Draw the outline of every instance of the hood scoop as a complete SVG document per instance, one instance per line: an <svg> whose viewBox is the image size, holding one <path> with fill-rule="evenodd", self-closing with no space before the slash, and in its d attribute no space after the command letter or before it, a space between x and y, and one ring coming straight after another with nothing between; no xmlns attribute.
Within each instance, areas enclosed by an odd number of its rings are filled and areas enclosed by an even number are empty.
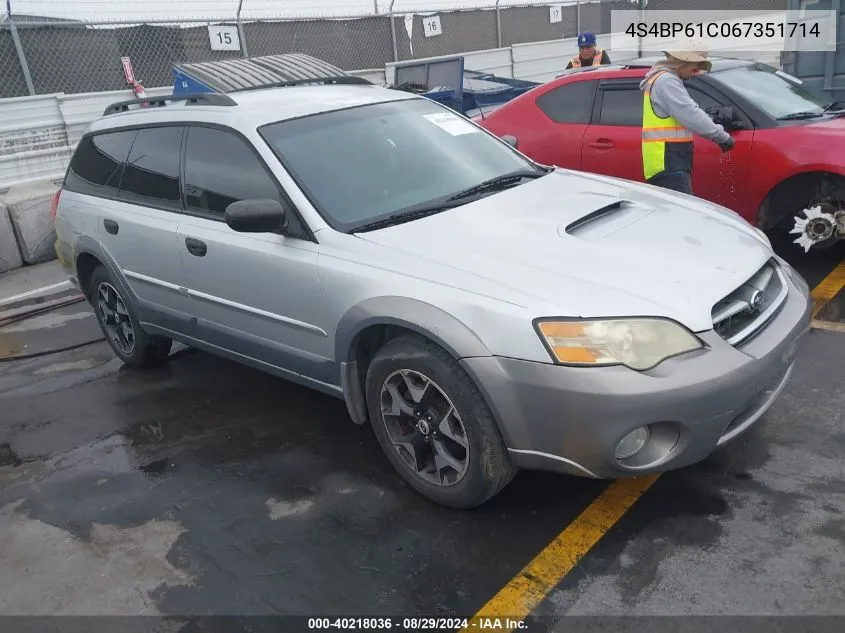
<svg viewBox="0 0 845 633"><path fill-rule="evenodd" d="M617 200L588 213L567 225L559 225L558 234L562 236L567 235L588 241L596 241L633 224L643 219L652 213L653 209L628 200Z"/></svg>

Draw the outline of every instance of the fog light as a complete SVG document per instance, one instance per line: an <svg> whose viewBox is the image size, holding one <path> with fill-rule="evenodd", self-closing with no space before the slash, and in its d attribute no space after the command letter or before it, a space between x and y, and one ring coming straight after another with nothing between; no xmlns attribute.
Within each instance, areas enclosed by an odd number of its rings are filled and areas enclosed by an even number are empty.
<svg viewBox="0 0 845 633"><path fill-rule="evenodd" d="M643 426L635 429L622 438L618 443L615 450L615 455L616 459L621 460L629 458L637 454L646 444L651 436L648 427Z"/></svg>

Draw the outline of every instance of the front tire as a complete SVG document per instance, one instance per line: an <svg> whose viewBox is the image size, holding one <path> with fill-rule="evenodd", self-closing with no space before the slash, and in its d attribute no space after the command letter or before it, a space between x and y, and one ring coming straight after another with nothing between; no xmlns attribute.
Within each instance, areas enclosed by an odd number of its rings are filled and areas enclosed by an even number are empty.
<svg viewBox="0 0 845 633"><path fill-rule="evenodd" d="M481 394L469 376L447 352L435 344L415 335L404 335L389 341L377 352L368 369L365 388L369 415L376 437L392 465L413 489L436 503L449 507L467 509L480 505L503 489L517 472L510 462L506 448L490 411Z"/></svg>
<svg viewBox="0 0 845 633"><path fill-rule="evenodd" d="M124 296L117 283L112 278L106 268L100 265L92 273L89 284L89 296L100 327L111 348L124 364L137 368L147 368L160 366L166 361L171 351L172 341L167 338L149 335L141 328L134 308Z"/></svg>

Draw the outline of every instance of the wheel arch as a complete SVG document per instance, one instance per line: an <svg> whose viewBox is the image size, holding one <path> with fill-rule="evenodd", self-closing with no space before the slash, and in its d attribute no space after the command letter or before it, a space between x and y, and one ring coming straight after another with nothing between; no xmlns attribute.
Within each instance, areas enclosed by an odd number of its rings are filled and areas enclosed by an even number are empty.
<svg viewBox="0 0 845 633"><path fill-rule="evenodd" d="M99 265L104 266L110 273L117 284L121 287L121 291L134 300L135 296L117 264L100 245L97 241L85 235L78 240L74 257L74 268L81 291L89 302L93 299L89 296L89 282L94 269Z"/></svg>
<svg viewBox="0 0 845 633"><path fill-rule="evenodd" d="M402 334L411 333L421 336L440 346L456 360L469 357L493 355L482 340L464 323L442 309L420 300L402 297L383 296L369 299L351 308L340 321L335 335L335 355L340 371L340 379L346 404L353 421L358 424L363 424L368 420L363 387L369 363L380 347L388 340Z"/></svg>
<svg viewBox="0 0 845 633"><path fill-rule="evenodd" d="M767 192L758 206L756 217L756 225L764 231L772 229L778 225L791 213L796 213L809 203L813 194L825 187L831 185L837 190L845 190L845 170L837 170L826 168L830 166L807 166L799 172L795 172L778 182Z"/></svg>

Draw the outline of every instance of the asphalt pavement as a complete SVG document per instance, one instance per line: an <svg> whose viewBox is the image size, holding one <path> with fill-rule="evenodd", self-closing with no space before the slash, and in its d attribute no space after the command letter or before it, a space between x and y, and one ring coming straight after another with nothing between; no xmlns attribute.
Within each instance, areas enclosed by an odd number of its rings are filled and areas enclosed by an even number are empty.
<svg viewBox="0 0 845 633"><path fill-rule="evenodd" d="M754 430L697 466L663 475L650 484L582 551L566 539L566 527L592 521L590 512L615 484L544 473L523 472L499 495L479 509L463 513L434 506L408 489L389 466L369 428L351 424L343 403L231 362L177 346L168 366L149 372L123 368L99 336L89 306L77 302L0 329L0 615L367 615L469 617L499 595L545 618L536 627L564 631L563 615L844 615L845 559L845 418L845 332L813 329L802 348L791 381L777 403ZM556 538L561 554L553 559L573 558L563 574L547 569L547 586L530 601L514 581ZM813 287L823 283L845 258L845 248L807 257L785 249ZM835 288L816 317L834 324L843 321L843 291Z"/></svg>

